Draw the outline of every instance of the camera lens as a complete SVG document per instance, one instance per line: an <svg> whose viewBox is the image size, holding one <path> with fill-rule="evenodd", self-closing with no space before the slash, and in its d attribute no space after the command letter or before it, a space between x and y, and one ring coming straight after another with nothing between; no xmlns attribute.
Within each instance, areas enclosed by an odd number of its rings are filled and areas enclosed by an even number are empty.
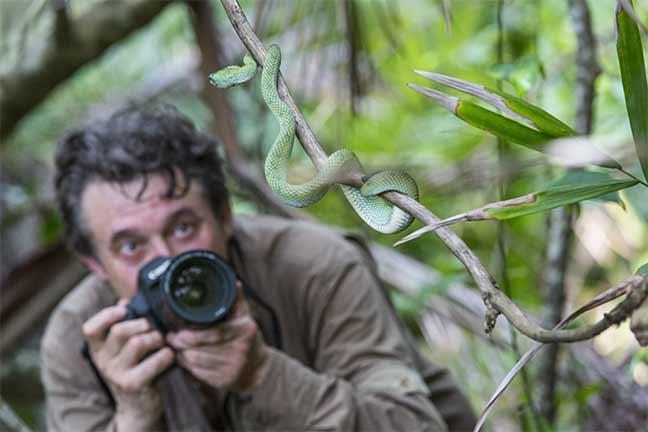
<svg viewBox="0 0 648 432"><path fill-rule="evenodd" d="M190 251L175 257L170 264L163 281L163 291L167 294L168 304L174 313L188 323L198 325L208 325L215 322L225 316L232 306L236 298L236 277L230 267L216 255L208 251Z"/></svg>
<svg viewBox="0 0 648 432"><path fill-rule="evenodd" d="M184 306L190 308L203 306L209 289L205 286L211 282L207 280L207 269L196 266L191 266L180 271L177 276L175 283L172 283L172 295L175 300Z"/></svg>

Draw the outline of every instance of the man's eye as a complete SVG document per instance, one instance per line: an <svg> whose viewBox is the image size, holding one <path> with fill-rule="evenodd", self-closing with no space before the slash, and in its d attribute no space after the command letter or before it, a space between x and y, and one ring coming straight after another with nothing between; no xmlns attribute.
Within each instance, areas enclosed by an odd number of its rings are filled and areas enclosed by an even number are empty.
<svg viewBox="0 0 648 432"><path fill-rule="evenodd" d="M129 240L124 242L120 244L119 250L121 254L127 256L131 256L137 253L140 245L137 241L133 240Z"/></svg>
<svg viewBox="0 0 648 432"><path fill-rule="evenodd" d="M185 222L181 222L174 226L173 233L175 237L183 238L188 236L193 232L194 228L192 224Z"/></svg>

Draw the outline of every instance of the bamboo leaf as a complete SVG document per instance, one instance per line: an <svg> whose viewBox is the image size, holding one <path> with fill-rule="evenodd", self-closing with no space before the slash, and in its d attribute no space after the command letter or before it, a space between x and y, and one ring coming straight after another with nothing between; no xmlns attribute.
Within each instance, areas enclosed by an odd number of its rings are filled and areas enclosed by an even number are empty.
<svg viewBox="0 0 648 432"><path fill-rule="evenodd" d="M428 232L435 231L442 227L466 221L504 220L540 212L594 198L605 196L625 188L631 187L639 183L637 180L617 180L604 173L577 171L569 171L566 175L550 184L545 190L506 200L487 204L481 207L449 217L434 224L425 226L413 232L393 244L398 246L420 237Z"/></svg>
<svg viewBox="0 0 648 432"><path fill-rule="evenodd" d="M626 103L632 132L638 157L646 180L648 180L648 89L641 37L637 24L621 5L617 4L616 18L617 28L617 51Z"/></svg>
<svg viewBox="0 0 648 432"><path fill-rule="evenodd" d="M508 108L520 115L529 119L537 126L539 130L554 137L562 137L578 135L573 129L546 111L528 102L521 98L496 90L491 90L495 93L503 97Z"/></svg>
<svg viewBox="0 0 648 432"><path fill-rule="evenodd" d="M481 107L471 102L460 100L457 106L455 113L458 117L475 127L489 132L496 136L513 143L524 146L537 151L541 151L542 145L554 138L553 136L543 133L491 111Z"/></svg>
<svg viewBox="0 0 648 432"><path fill-rule="evenodd" d="M574 139L573 137L556 140L556 136L540 131L468 101L425 87L408 82L408 87L440 104L458 117L476 128L484 130L507 141L553 156L556 152L556 144L552 146L544 146L549 141L560 141L562 145L569 146L573 141L561 141ZM521 116L516 112L523 112L532 115L538 114L533 118L544 128L552 133L566 133L570 131L569 127L542 110L522 100L511 96L507 99L489 92L483 87L452 78L421 71L415 71L420 74L434 80L470 94L475 95L495 106L510 115L525 121L526 117ZM606 156L594 158L593 163L603 167L621 169L619 163ZM596 149L584 153L602 153ZM569 154L568 150L559 152Z"/></svg>
<svg viewBox="0 0 648 432"><path fill-rule="evenodd" d="M516 96L480 85L437 73L415 70L416 73L435 82L465 93L476 97L486 102L499 109L514 119L528 124L535 127L538 131L555 138L577 135L575 131L567 125L546 111Z"/></svg>
<svg viewBox="0 0 648 432"><path fill-rule="evenodd" d="M639 181L633 180L620 180L614 179L603 173L585 172L569 172L562 178L554 182L546 190L535 193L535 201L531 203L498 208L486 208L485 212L496 219L503 220L540 212L594 198L601 196L636 185Z"/></svg>

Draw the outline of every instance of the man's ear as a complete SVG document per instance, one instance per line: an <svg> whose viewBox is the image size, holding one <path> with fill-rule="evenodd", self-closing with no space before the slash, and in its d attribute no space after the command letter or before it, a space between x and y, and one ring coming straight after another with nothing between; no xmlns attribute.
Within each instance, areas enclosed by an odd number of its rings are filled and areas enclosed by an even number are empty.
<svg viewBox="0 0 648 432"><path fill-rule="evenodd" d="M101 263L95 258L91 256L84 255L80 255L79 257L83 264L93 273L102 280L106 280L108 278L106 273Z"/></svg>

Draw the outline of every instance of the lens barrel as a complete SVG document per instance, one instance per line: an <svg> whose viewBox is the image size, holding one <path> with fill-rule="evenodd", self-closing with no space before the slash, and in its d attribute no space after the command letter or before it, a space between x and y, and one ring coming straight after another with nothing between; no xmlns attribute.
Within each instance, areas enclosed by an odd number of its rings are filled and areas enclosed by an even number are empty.
<svg viewBox="0 0 648 432"><path fill-rule="evenodd" d="M179 255L173 258L161 278L161 284L163 301L168 308L183 321L190 325L197 326L207 326L216 322L225 317L236 300L236 276L232 268L223 260L211 251L201 250L194 250Z"/></svg>

